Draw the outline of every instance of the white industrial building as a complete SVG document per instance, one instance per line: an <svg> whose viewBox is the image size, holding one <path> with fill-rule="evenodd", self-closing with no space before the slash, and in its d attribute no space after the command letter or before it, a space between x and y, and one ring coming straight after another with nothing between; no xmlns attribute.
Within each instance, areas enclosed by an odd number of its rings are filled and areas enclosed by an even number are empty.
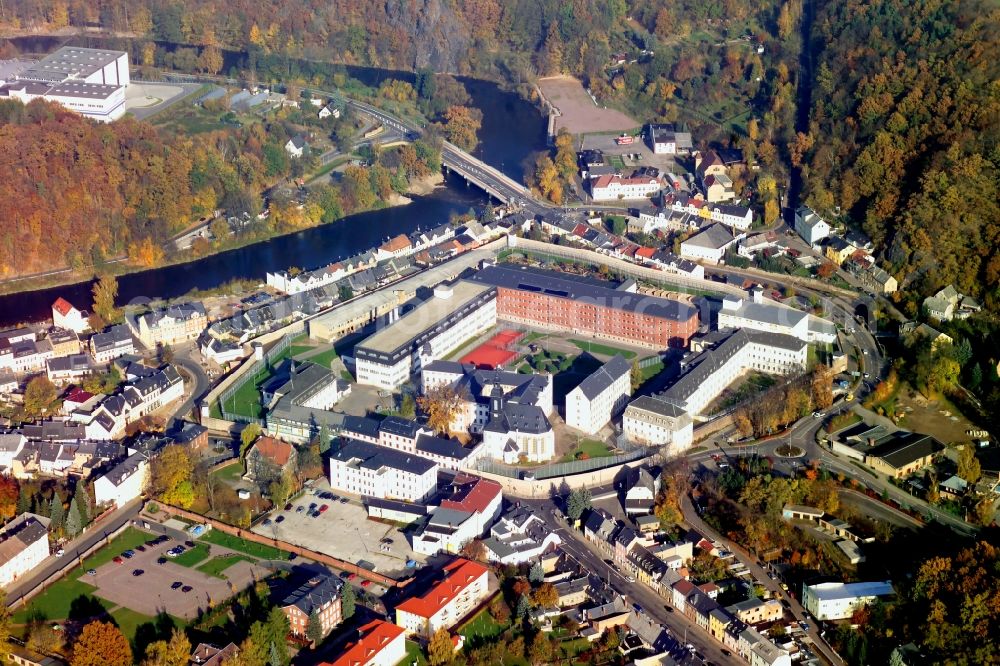
<svg viewBox="0 0 1000 666"><path fill-rule="evenodd" d="M117 465L105 474L97 478L94 484L95 501L97 505L107 504L120 507L141 496L149 480L149 462L143 454L135 453Z"/></svg>
<svg viewBox="0 0 1000 666"><path fill-rule="evenodd" d="M340 449L330 456L330 484L333 489L361 496L367 496L383 499L395 499L412 502L422 502L437 490L437 464L419 455L406 453L360 440L347 440Z"/></svg>
<svg viewBox="0 0 1000 666"><path fill-rule="evenodd" d="M26 104L39 98L57 103L86 117L102 122L111 122L121 117L125 111L125 91L130 82L128 53L119 51L68 46L61 48L37 62L26 61L7 68L11 73L6 81L0 84L0 96L19 100Z"/></svg>
<svg viewBox="0 0 1000 666"><path fill-rule="evenodd" d="M631 392L631 367L627 360L620 355L616 355L583 381L566 395L566 424L588 434L595 434L625 407Z"/></svg>
<svg viewBox="0 0 1000 666"><path fill-rule="evenodd" d="M407 381L411 375L430 362L445 356L469 339L484 332L497 323L496 288L461 280L451 284L441 284L434 288L434 296L398 319L390 318L390 323L355 347L357 383L393 389Z"/></svg>
<svg viewBox="0 0 1000 666"><path fill-rule="evenodd" d="M880 599L895 594L890 580L870 582L847 583L833 582L803 586L803 606L819 621L837 620L850 618L856 610Z"/></svg>
<svg viewBox="0 0 1000 666"><path fill-rule="evenodd" d="M647 445L668 446L673 452L682 452L690 448L693 441L693 421L691 416L681 407L659 396L641 396L627 406L623 415L623 432L630 441Z"/></svg>
<svg viewBox="0 0 1000 666"><path fill-rule="evenodd" d="M681 243L680 252L681 257L697 261L702 261L712 264L717 264L721 262L727 250L737 244L746 234L741 233L735 234L727 227L720 223L716 223Z"/></svg>

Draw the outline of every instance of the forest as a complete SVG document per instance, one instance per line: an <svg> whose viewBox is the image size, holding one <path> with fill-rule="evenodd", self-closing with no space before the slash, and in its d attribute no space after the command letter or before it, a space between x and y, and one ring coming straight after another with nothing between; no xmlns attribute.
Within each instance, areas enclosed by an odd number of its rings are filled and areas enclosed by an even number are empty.
<svg viewBox="0 0 1000 666"><path fill-rule="evenodd" d="M1000 18L996 4L977 0L852 0L818 5L812 36L819 51L805 169L807 203L835 219L839 210L844 220L862 226L882 251L883 263L906 291L900 302L909 316L917 314L919 299L949 284L984 301L990 310L1000 309L1000 172L1000 89L996 84L1000 70L996 55L1000 50L996 27Z"/></svg>

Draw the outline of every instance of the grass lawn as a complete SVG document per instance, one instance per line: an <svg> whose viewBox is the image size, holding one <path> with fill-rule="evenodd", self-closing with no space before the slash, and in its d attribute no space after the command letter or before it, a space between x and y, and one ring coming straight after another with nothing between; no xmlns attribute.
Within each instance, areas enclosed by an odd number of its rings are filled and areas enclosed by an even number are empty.
<svg viewBox="0 0 1000 666"><path fill-rule="evenodd" d="M315 347L311 345L301 345L297 344L295 345L291 345L289 355L292 357L294 357L305 352L311 351L315 349Z"/></svg>
<svg viewBox="0 0 1000 666"><path fill-rule="evenodd" d="M649 367L640 368L640 371L642 382L645 382L662 372L665 366L661 360L659 361L648 366Z"/></svg>
<svg viewBox="0 0 1000 666"><path fill-rule="evenodd" d="M570 339L569 342L584 351L594 354L598 354L606 356L613 356L617 354L621 355L626 359L630 360L636 357L636 352L627 350L620 349L605 345L588 341Z"/></svg>
<svg viewBox="0 0 1000 666"><path fill-rule="evenodd" d="M221 546L262 559L275 560L288 560L289 553L268 545L261 544L236 537L217 530L211 530L201 538L202 541Z"/></svg>
<svg viewBox="0 0 1000 666"><path fill-rule="evenodd" d="M406 655L404 659L399 662L398 666L411 666L411 664L416 664L419 666L426 666L427 662L420 647L416 642L409 640L405 641Z"/></svg>
<svg viewBox="0 0 1000 666"><path fill-rule="evenodd" d="M172 560L177 564L186 567L194 567L210 556L208 544L197 543L194 547L188 549L183 553Z"/></svg>
<svg viewBox="0 0 1000 666"><path fill-rule="evenodd" d="M212 576L219 578L226 578L222 574L222 572L240 561L246 561L252 563L257 562L253 558L240 554L229 554L215 557L205 563L198 566L197 570Z"/></svg>
<svg viewBox="0 0 1000 666"><path fill-rule="evenodd" d="M535 331L530 333L520 340L521 343L526 344L545 338L548 334L540 332Z"/></svg>
<svg viewBox="0 0 1000 666"><path fill-rule="evenodd" d="M119 628L128 639L133 640L139 626L157 621L155 617L145 615L124 607L119 607L109 612ZM174 617L174 624L179 627L183 627L183 621Z"/></svg>
<svg viewBox="0 0 1000 666"><path fill-rule="evenodd" d="M109 544L84 560L81 567L69 573L69 576L77 578L90 568L97 568L111 561L123 551L135 548L153 538L152 534L130 527L111 540Z"/></svg>
<svg viewBox="0 0 1000 666"><path fill-rule="evenodd" d="M578 459L578 455L585 454L588 458L605 457L612 455L606 443L592 439L585 439L580 442L578 446L563 456L563 461L568 462Z"/></svg>
<svg viewBox="0 0 1000 666"><path fill-rule="evenodd" d="M104 600L94 597L96 587L72 577L68 576L61 579L30 601L27 607L14 612L12 616L12 623L21 624L28 622L31 617L40 615L49 620L62 620L69 617L71 606L78 597L85 596L93 597L102 605L107 608L113 605Z"/></svg>
<svg viewBox="0 0 1000 666"><path fill-rule="evenodd" d="M330 369L332 361L338 356L335 350L332 346L327 350L325 351L310 357L307 360L312 363Z"/></svg>
<svg viewBox="0 0 1000 666"><path fill-rule="evenodd" d="M495 637L500 635L507 627L497 623L490 614L488 608L484 608L458 630L459 634L465 637L466 641L475 645L484 643Z"/></svg>
<svg viewBox="0 0 1000 666"><path fill-rule="evenodd" d="M232 464L221 468L211 473L220 480L230 485L234 485L240 481L244 471L242 463L237 460Z"/></svg>

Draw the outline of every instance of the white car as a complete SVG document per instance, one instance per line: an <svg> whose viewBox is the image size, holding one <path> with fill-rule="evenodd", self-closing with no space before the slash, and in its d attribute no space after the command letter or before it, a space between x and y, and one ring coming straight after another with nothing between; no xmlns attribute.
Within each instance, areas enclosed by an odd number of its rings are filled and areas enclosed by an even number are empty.
<svg viewBox="0 0 1000 666"><path fill-rule="evenodd" d="M628 575L626 578L627 582L631 583L635 583L636 582L636 578L634 576Z"/></svg>

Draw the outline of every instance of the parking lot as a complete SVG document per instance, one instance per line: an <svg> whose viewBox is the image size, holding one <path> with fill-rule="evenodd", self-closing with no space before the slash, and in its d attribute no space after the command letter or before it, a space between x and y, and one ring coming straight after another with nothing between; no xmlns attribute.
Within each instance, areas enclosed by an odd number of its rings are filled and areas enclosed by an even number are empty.
<svg viewBox="0 0 1000 666"><path fill-rule="evenodd" d="M422 564L424 557L413 552L406 536L394 525L368 519L366 510L356 497L351 497L349 503L321 498L308 492L292 502L292 510L273 511L268 518L270 524L259 523L252 529L257 534L286 541L355 564L364 559L374 564L377 572L394 577L404 571L408 559ZM313 485L317 492L330 492L329 482L325 479ZM317 508L325 505L329 508L316 516L310 516L309 506L315 504ZM392 544L382 543L385 538L392 539Z"/></svg>
<svg viewBox="0 0 1000 666"><path fill-rule="evenodd" d="M222 577L211 576L192 567L180 566L170 558L163 564L157 564L158 559L165 556L166 551L178 545L177 541L172 540L157 546L147 546L145 552L136 551L134 556L119 563L112 561L97 568L94 574L84 574L81 580L97 587L96 595L102 598L146 615L154 616L162 611L188 620L197 616L198 610L220 602L239 590L266 576L268 571L247 561L239 561L225 570ZM208 557L199 564L207 563L211 558L233 552L213 544ZM181 586L191 586L190 592L183 592ZM143 570L144 574L133 576L134 570ZM170 589L175 582L182 583L177 589Z"/></svg>

